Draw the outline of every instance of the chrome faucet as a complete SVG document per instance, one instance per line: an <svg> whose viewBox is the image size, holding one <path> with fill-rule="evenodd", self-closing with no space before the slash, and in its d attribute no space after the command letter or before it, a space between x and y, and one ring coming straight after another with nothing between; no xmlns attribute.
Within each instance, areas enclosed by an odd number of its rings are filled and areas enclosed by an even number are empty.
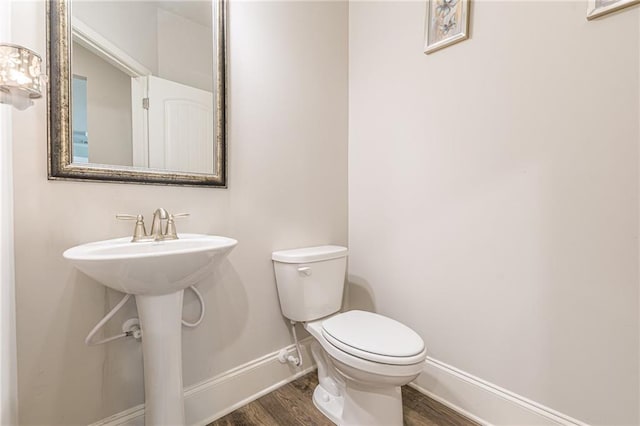
<svg viewBox="0 0 640 426"><path fill-rule="evenodd" d="M156 240L160 240L165 239L166 235L166 226L164 232L163 232L162 228L162 220L169 220L169 215L167 211L163 208L159 208L154 211L152 222L151 229L149 236Z"/></svg>
<svg viewBox="0 0 640 426"><path fill-rule="evenodd" d="M142 215L120 214L115 215L117 219L128 220L136 220L132 242L172 240L178 239L175 223L175 218L186 217L190 215L188 213L170 214L163 208L159 208L154 211L152 222L151 233L147 234L144 222L144 218ZM163 230L163 221L167 222Z"/></svg>

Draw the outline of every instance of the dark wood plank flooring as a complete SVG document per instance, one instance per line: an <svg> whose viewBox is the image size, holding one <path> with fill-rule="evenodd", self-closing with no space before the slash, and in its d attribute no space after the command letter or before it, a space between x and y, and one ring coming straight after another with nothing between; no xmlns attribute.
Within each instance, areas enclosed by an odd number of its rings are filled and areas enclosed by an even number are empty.
<svg viewBox="0 0 640 426"><path fill-rule="evenodd" d="M256 400L215 421L208 426L316 426L331 426L334 424L316 409L312 401L312 394L318 382L316 373L314 372L300 378ZM451 409L405 385L402 389L403 399L404 425L409 426L477 426L477 424Z"/></svg>

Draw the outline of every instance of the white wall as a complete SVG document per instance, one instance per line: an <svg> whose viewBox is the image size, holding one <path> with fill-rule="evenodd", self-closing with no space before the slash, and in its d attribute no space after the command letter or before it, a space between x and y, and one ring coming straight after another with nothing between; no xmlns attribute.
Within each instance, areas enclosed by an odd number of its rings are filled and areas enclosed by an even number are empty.
<svg viewBox="0 0 640 426"><path fill-rule="evenodd" d="M89 140L89 163L131 166L133 162L132 145L132 122L131 77L98 56L76 43L73 47L73 61L72 68L73 74L87 78L87 97L86 110Z"/></svg>
<svg viewBox="0 0 640 426"><path fill-rule="evenodd" d="M338 2L314 3L232 2L230 8L229 189L214 189L54 181L46 181L46 104L42 101L26 112L14 115L16 272L20 415L20 425L87 424L143 402L142 365L139 343L124 340L100 347L85 347L82 341L89 330L120 297L73 270L60 256L64 249L83 242L125 235L132 231L131 223L114 220L117 212L150 213L160 205L173 212L189 212L193 215L179 224L179 232L199 232L231 236L240 242L217 275L200 286L207 302L207 315L200 328L183 331L184 386L199 382L291 343L288 327L280 312L270 257L272 250L314 244L347 243L347 4ZM13 13L15 41L45 52L44 2L16 2ZM198 313L198 303L188 294L184 317L195 318ZM116 331L124 319L135 313L129 305L110 329Z"/></svg>
<svg viewBox="0 0 640 426"><path fill-rule="evenodd" d="M349 13L349 225L351 298L354 306L370 306L415 328L425 339L430 356L576 418L594 424L638 424L638 243L639 41L637 8L594 22L585 21L585 2L479 2L473 2L471 39L428 56L422 54L425 6L423 2L351 2Z"/></svg>
<svg viewBox="0 0 640 426"><path fill-rule="evenodd" d="M158 69L157 46L157 8L153 1L127 1L125 8L122 1L78 0L73 3L73 17L79 19L140 63L157 75Z"/></svg>
<svg viewBox="0 0 640 426"><path fill-rule="evenodd" d="M157 8L157 38L158 76L162 78L211 92L213 91L213 72L214 68L213 50L213 33L211 28L168 11ZM212 13L210 8L208 13ZM184 48L189 45L189 49Z"/></svg>
<svg viewBox="0 0 640 426"><path fill-rule="evenodd" d="M13 179L12 140L12 106L0 103L0 425L10 425L16 423L18 410L17 379L16 328L15 315L15 278L14 255L13 204ZM0 2L0 42L11 42L11 2Z"/></svg>
<svg viewBox="0 0 640 426"><path fill-rule="evenodd" d="M78 19L150 70L156 76L208 91L213 91L213 39L211 27L202 24L208 19L202 18L200 23L162 8L171 6L187 15L197 13L212 13L211 7L203 7L192 2L175 2L163 5L153 1L106 1L81 0L74 2L73 18Z"/></svg>

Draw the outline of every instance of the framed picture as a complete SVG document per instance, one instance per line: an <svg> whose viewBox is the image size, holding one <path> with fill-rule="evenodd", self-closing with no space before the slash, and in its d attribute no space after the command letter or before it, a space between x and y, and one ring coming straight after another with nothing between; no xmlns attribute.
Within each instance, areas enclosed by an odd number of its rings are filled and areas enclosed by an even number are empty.
<svg viewBox="0 0 640 426"><path fill-rule="evenodd" d="M428 54L468 38L469 28L469 4L470 0L429 0L427 7L424 54Z"/></svg>
<svg viewBox="0 0 640 426"><path fill-rule="evenodd" d="M592 20L613 12L617 11L635 4L640 4L640 0L588 0L587 20Z"/></svg>

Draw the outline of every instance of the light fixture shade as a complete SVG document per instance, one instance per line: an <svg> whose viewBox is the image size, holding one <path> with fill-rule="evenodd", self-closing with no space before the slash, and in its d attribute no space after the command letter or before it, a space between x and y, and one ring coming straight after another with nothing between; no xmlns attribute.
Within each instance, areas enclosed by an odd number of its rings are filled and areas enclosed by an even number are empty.
<svg viewBox="0 0 640 426"><path fill-rule="evenodd" d="M40 56L33 51L24 47L12 44L0 43L0 101L4 103L11 103L19 109L23 109L32 104L31 99L39 98L43 95L41 93L42 77L41 69L42 61Z"/></svg>

